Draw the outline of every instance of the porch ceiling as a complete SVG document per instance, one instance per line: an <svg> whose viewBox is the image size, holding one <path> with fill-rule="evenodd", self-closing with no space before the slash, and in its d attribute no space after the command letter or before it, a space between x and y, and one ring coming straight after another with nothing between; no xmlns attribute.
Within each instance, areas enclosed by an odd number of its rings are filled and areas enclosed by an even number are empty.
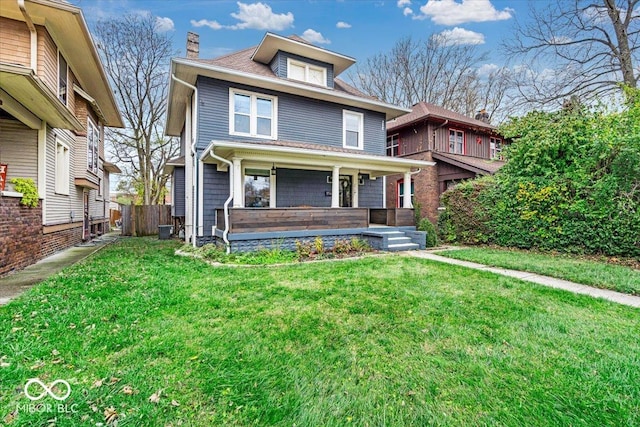
<svg viewBox="0 0 640 427"><path fill-rule="evenodd" d="M218 156L231 160L235 158L241 159L245 162L249 161L282 168L317 170L329 170L338 165L341 169L357 171L368 174L372 177L378 177L409 172L413 170L434 166L434 162L357 153L333 151L286 146L227 141L212 141L202 156L202 162L216 164L219 170L226 170L226 165L220 162L211 156L212 151Z"/></svg>

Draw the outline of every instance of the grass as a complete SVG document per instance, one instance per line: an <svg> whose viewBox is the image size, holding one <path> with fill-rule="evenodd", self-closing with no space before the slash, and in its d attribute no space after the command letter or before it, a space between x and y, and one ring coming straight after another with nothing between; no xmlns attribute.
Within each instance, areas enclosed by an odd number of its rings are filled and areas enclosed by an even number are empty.
<svg viewBox="0 0 640 427"><path fill-rule="evenodd" d="M246 268L212 267L194 258L174 256L175 242L131 238L113 244L86 261L68 269L0 309L0 421L10 426L49 425L54 418L56 426L94 426L116 420L119 426L266 426L406 426L639 425L640 417L640 312L630 307L524 283L488 273L401 256L375 257L331 263ZM19 406L28 404L21 387L34 376L49 384L59 378L70 382L73 393L65 402L68 412L44 411L30 413ZM45 396L43 403L58 403Z"/></svg>
<svg viewBox="0 0 640 427"><path fill-rule="evenodd" d="M439 255L462 260L470 261L492 266L530 272L562 279L600 288L613 290L634 295L640 295L640 271L629 267L586 259L568 255L555 255L513 250L488 248L466 248L464 249L438 252Z"/></svg>

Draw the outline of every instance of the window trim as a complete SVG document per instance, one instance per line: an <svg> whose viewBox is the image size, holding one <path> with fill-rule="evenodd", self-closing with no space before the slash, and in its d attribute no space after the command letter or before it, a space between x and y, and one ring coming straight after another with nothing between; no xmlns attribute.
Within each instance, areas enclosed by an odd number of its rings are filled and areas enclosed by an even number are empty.
<svg viewBox="0 0 640 427"><path fill-rule="evenodd" d="M278 97L270 95L233 88L229 88L229 133L230 135L264 139L269 139L276 140L278 133ZM235 131L234 122L235 124L235 96L236 94L250 97L249 125L250 125L249 133ZM271 100L272 104L271 111L272 115L271 120L271 135L259 135L257 132L257 100L258 98Z"/></svg>
<svg viewBox="0 0 640 427"><path fill-rule="evenodd" d="M343 130L342 134L343 138L343 148L349 149L362 150L364 149L364 114L362 113L350 110L343 110ZM358 147L347 145L347 128L346 124L348 115L353 115L359 117L358 143Z"/></svg>
<svg viewBox="0 0 640 427"><path fill-rule="evenodd" d="M287 58L287 78L296 81L301 81L315 85L319 84L310 81L309 74L310 69L318 70L322 72L323 84L318 86L327 87L327 68L321 66L315 65L302 61L290 58ZM297 79L291 76L290 71L292 65L304 67L304 80Z"/></svg>
<svg viewBox="0 0 640 427"><path fill-rule="evenodd" d="M55 138L55 170L54 193L56 194L69 196L70 192L70 169L71 165L70 154L70 146L56 137ZM64 159L65 165L61 165L65 168L61 169L59 161L58 147L62 147L65 151ZM61 170L65 172L61 174Z"/></svg>
<svg viewBox="0 0 640 427"><path fill-rule="evenodd" d="M448 152L452 154L462 154L462 155L466 154L466 133L464 130L453 128L449 128L448 137L448 148L449 148ZM455 151L456 147L454 143L454 149L455 150L451 151L451 131L458 132L462 134L462 147L461 152L457 152Z"/></svg>
<svg viewBox="0 0 640 427"><path fill-rule="evenodd" d="M502 151L502 139L500 138L494 137L490 137L489 151L489 155L490 159L500 159L502 155L498 154Z"/></svg>
<svg viewBox="0 0 640 427"><path fill-rule="evenodd" d="M99 148L101 139L100 130L97 124L94 123L90 117L87 117L87 134L86 138L87 150L87 170L92 173L96 175L98 174L99 160ZM93 148L92 155L91 159L93 160L91 165L89 165L89 158L90 160L89 152L91 143L89 137L89 127L94 127L93 131L96 136L97 134L97 139Z"/></svg>

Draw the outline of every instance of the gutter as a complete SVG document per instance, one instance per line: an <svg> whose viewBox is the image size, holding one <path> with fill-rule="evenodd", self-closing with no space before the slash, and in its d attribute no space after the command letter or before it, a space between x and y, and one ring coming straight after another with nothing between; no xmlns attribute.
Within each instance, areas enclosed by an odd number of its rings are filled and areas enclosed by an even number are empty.
<svg viewBox="0 0 640 427"><path fill-rule="evenodd" d="M197 214L198 210L198 200L199 196L198 185L199 182L197 154L196 150L197 136L197 125L198 91L197 87L186 82L176 77L172 72L171 79L193 90L195 100L194 105L194 109L192 113L193 118L191 123L192 127L191 134L192 139L190 147L190 151L191 153L193 166L192 177L192 186L195 186L195 191L192 191L193 196L192 211L192 234L191 238L193 247L196 247L197 224L198 218Z"/></svg>
<svg viewBox="0 0 640 427"><path fill-rule="evenodd" d="M436 131L441 128L449 124L449 119L446 119L442 124L434 128L433 133L433 151L435 151L436 147Z"/></svg>
<svg viewBox="0 0 640 427"><path fill-rule="evenodd" d="M30 65L33 71L37 73L37 32L32 20L26 9L25 5L24 0L17 0L18 6L24 18L30 33Z"/></svg>
<svg viewBox="0 0 640 427"><path fill-rule="evenodd" d="M208 152L211 157L228 165L229 175L229 196L224 204L224 212L225 228L223 232L223 240L225 243L226 249L226 253L229 254L231 249L229 240L228 239L228 235L230 226L229 221L229 205L233 198L233 184L234 180L233 171L233 163L230 161L219 156L214 153L215 143L216 142L212 141Z"/></svg>

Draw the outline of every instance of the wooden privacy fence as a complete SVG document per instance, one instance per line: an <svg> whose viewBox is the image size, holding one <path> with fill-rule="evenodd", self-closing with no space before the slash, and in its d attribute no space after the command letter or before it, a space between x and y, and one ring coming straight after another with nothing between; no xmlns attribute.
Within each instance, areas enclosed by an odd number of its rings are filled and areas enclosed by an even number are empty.
<svg viewBox="0 0 640 427"><path fill-rule="evenodd" d="M168 225L172 224L171 209L171 205L121 205L122 219L122 235L129 236L139 236L158 235L158 225Z"/></svg>

